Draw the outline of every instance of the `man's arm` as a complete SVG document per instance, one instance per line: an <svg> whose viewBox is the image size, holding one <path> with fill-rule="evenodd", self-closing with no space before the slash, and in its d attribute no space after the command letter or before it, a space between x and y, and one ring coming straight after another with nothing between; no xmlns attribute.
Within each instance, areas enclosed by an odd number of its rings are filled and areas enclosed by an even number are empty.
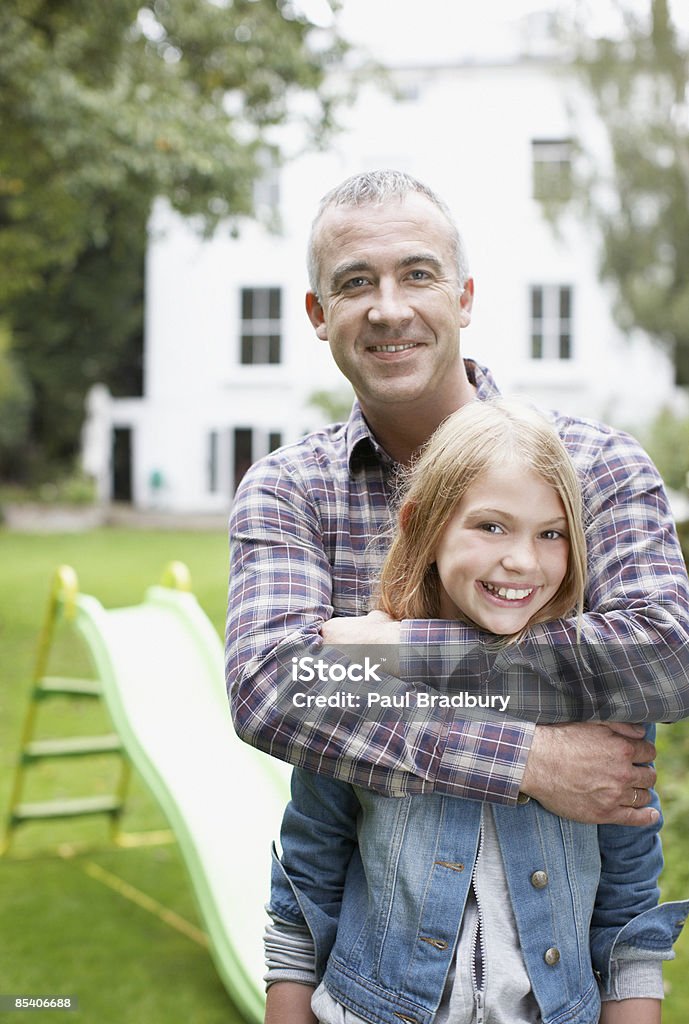
<svg viewBox="0 0 689 1024"><path fill-rule="evenodd" d="M370 630L358 637L356 627L368 619L331 619L333 568L323 547L323 525L316 508L321 498L301 486L293 467L266 464L252 469L235 501L231 525L232 555L228 617L227 678L236 728L244 739L287 761L394 795L434 791L479 799L510 801L517 798L534 728L506 720L500 726L436 718L396 724L395 733L370 721L366 714L345 713L336 723L313 715L308 722L288 719L279 705L280 678L292 653L320 649L320 631L348 627L346 642L370 642ZM622 719L679 717L689 712L686 655L688 606L686 575L659 477L637 445L622 459L617 441L607 459L600 454L590 483L588 535L593 554L589 606L579 638L599 659L609 638L651 645L665 667L659 680L657 657L650 667L645 662L600 686L587 672L577 680L579 657L570 658L577 636L575 621L537 627L552 670L552 651L572 660L565 684L534 666L540 683L556 697L558 685L574 689L581 718L612 710ZM402 624L403 650L476 644L477 633L458 623L420 620ZM400 637L398 624L389 624L384 640ZM603 812L594 821L626 820ZM627 808L637 779L630 778ZM321 491L332 485L325 471ZM351 589L362 584L352 575Z"/></svg>

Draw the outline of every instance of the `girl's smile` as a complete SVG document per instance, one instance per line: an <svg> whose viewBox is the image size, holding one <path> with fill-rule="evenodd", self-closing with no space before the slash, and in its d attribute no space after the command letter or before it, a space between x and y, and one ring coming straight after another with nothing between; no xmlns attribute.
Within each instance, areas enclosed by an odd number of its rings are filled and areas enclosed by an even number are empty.
<svg viewBox="0 0 689 1024"><path fill-rule="evenodd" d="M434 556L440 580L441 615L446 618L468 618L482 628L500 635L510 635L520 632L557 594L567 571L569 548L565 510L557 492L531 469L512 463L486 470L465 493L447 524Z"/></svg>

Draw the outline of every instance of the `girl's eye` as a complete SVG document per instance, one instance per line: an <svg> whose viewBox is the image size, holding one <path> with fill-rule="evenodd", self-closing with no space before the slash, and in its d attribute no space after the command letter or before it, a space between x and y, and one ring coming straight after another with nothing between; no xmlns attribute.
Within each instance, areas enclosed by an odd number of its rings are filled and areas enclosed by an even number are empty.
<svg viewBox="0 0 689 1024"><path fill-rule="evenodd" d="M485 532L492 534L501 534L504 532L501 526L495 523L483 523L479 525L479 529Z"/></svg>
<svg viewBox="0 0 689 1024"><path fill-rule="evenodd" d="M547 530L542 533L542 537L548 540L567 539L565 535L560 531L552 529L554 530Z"/></svg>

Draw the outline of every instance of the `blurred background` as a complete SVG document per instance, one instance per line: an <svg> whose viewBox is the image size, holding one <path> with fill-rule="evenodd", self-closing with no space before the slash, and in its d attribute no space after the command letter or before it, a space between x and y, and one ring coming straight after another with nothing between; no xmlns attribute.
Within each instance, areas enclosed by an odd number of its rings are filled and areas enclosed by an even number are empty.
<svg viewBox="0 0 689 1024"><path fill-rule="evenodd" d="M606 420L637 435L656 461L668 487L681 537L689 546L689 95L689 12L678 0L604 0L597 2L402 0L116 0L101 6L78 0L5 0L0 9L0 638L0 814L7 808L51 573L62 562L76 567L82 589L110 606L137 602L171 558L189 564L195 594L221 632L227 581L225 524L236 485L252 461L320 424L346 416L353 396L303 314L306 237L320 195L352 172L383 167L405 169L430 184L449 203L465 237L477 290L473 322L462 338L463 352L490 367L503 391L522 394L552 408ZM80 994L83 1019L103 1021L239 1021L202 945L88 876L74 848L95 843L98 863L193 922L199 919L175 844L125 851L110 849L102 822L24 825L0 869L0 992L48 991ZM689 894L689 733L682 723L660 733L661 794L666 812L664 899ZM689 1020L688 943L680 941L678 962L667 968L666 1022ZM132 829L166 825L147 790L135 778L126 810ZM48 764L38 772L37 795L67 792L70 782ZM59 728L70 732L77 716L98 716L65 700L55 713ZM84 654L66 632L57 645L57 662L81 665ZM77 766L104 790L111 784L107 760Z"/></svg>

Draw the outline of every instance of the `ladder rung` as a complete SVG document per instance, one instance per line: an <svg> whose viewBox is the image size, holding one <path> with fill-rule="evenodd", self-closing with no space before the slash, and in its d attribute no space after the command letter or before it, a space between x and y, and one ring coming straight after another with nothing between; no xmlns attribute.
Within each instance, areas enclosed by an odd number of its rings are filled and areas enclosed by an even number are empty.
<svg viewBox="0 0 689 1024"><path fill-rule="evenodd" d="M18 805L12 812L12 818L13 824L18 824L26 821L76 817L91 815L106 814L114 815L120 813L123 808L121 801L117 798L112 796L103 796L63 800L51 801L43 803L30 803Z"/></svg>
<svg viewBox="0 0 689 1024"><path fill-rule="evenodd" d="M118 736L114 734L107 734L98 736L72 737L39 740L29 743L21 754L25 763L47 758L72 757L117 753L121 753L121 743Z"/></svg>
<svg viewBox="0 0 689 1024"><path fill-rule="evenodd" d="M37 699L52 696L72 696L99 697L102 693L101 683L96 680L64 678L60 677L44 677L37 682L34 694Z"/></svg>

